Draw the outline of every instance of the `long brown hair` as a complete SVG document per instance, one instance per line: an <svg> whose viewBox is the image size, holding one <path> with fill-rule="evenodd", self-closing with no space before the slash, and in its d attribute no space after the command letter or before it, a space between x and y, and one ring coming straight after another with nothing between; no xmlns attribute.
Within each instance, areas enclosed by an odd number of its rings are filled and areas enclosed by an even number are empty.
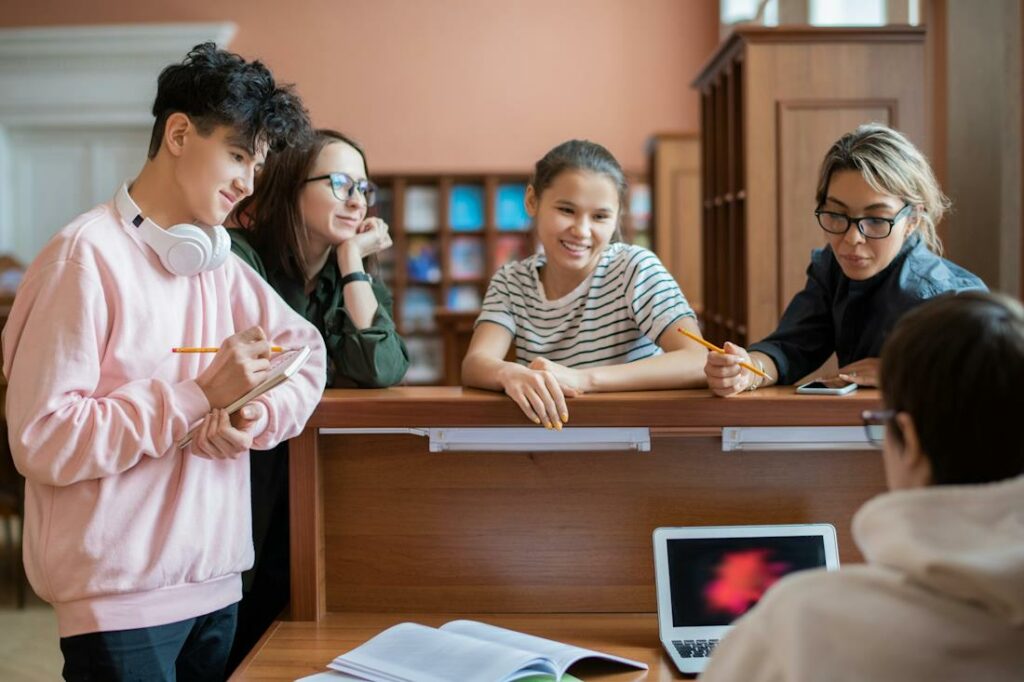
<svg viewBox="0 0 1024 682"><path fill-rule="evenodd" d="M369 174L365 153L359 144L342 133L328 129L317 129L308 144L288 147L268 155L265 165L256 180L253 194L239 202L234 214L235 221L247 230L250 242L268 270L280 270L289 276L304 279L307 265L311 259L308 249L308 236L299 205L299 199L307 178L321 152L327 145L338 142L345 143L357 151L363 159L364 166ZM369 259L364 259L364 266L369 270Z"/></svg>

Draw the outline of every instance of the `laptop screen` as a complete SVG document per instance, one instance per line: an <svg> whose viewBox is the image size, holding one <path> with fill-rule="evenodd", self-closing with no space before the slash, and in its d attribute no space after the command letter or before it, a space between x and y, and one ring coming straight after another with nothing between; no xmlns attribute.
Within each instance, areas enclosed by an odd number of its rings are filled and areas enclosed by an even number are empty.
<svg viewBox="0 0 1024 682"><path fill-rule="evenodd" d="M786 575L795 571L826 566L825 543L820 535L804 536L668 539L667 552L673 623L675 627L728 625L755 605L771 585Z"/></svg>

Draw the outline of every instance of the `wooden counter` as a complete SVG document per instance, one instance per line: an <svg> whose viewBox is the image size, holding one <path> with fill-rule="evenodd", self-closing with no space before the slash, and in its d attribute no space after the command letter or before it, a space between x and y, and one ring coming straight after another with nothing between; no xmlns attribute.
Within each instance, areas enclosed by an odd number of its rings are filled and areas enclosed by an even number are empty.
<svg viewBox="0 0 1024 682"><path fill-rule="evenodd" d="M682 390L591 394L568 400L572 426L610 426L683 427L861 425L860 411L879 407L879 391L863 389L845 396L797 395L792 387L772 387L728 399L714 398L707 390ZM326 391L320 405L308 423L306 429L330 427L351 428L437 426L534 426L511 400L501 393L456 387L401 387L386 389L331 389Z"/></svg>

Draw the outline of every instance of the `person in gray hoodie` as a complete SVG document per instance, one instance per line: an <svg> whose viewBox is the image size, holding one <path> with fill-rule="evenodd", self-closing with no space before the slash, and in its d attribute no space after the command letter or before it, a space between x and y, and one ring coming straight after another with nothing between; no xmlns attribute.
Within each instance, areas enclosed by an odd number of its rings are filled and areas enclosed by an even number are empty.
<svg viewBox="0 0 1024 682"><path fill-rule="evenodd" d="M1024 382L1024 306L1009 297L979 291L940 296L911 311L899 322L883 348L880 371L884 410L864 412L865 426L881 448L889 491L867 502L853 518L853 537L867 561L835 572L807 571L790 575L772 587L761 602L739 621L716 649L701 680L754 682L785 681L983 680L991 682L1024 680L1024 440L1020 433L1020 392Z"/></svg>

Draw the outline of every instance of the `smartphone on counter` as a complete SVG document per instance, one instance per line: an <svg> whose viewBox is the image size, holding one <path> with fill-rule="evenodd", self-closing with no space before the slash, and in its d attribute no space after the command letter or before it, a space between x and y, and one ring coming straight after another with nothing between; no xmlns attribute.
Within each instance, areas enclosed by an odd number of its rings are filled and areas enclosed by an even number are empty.
<svg viewBox="0 0 1024 682"><path fill-rule="evenodd" d="M843 395L851 393L857 389L857 384L854 382L849 382L843 379L837 377L830 379L821 379L805 383L796 388L796 392L803 394L832 395Z"/></svg>

